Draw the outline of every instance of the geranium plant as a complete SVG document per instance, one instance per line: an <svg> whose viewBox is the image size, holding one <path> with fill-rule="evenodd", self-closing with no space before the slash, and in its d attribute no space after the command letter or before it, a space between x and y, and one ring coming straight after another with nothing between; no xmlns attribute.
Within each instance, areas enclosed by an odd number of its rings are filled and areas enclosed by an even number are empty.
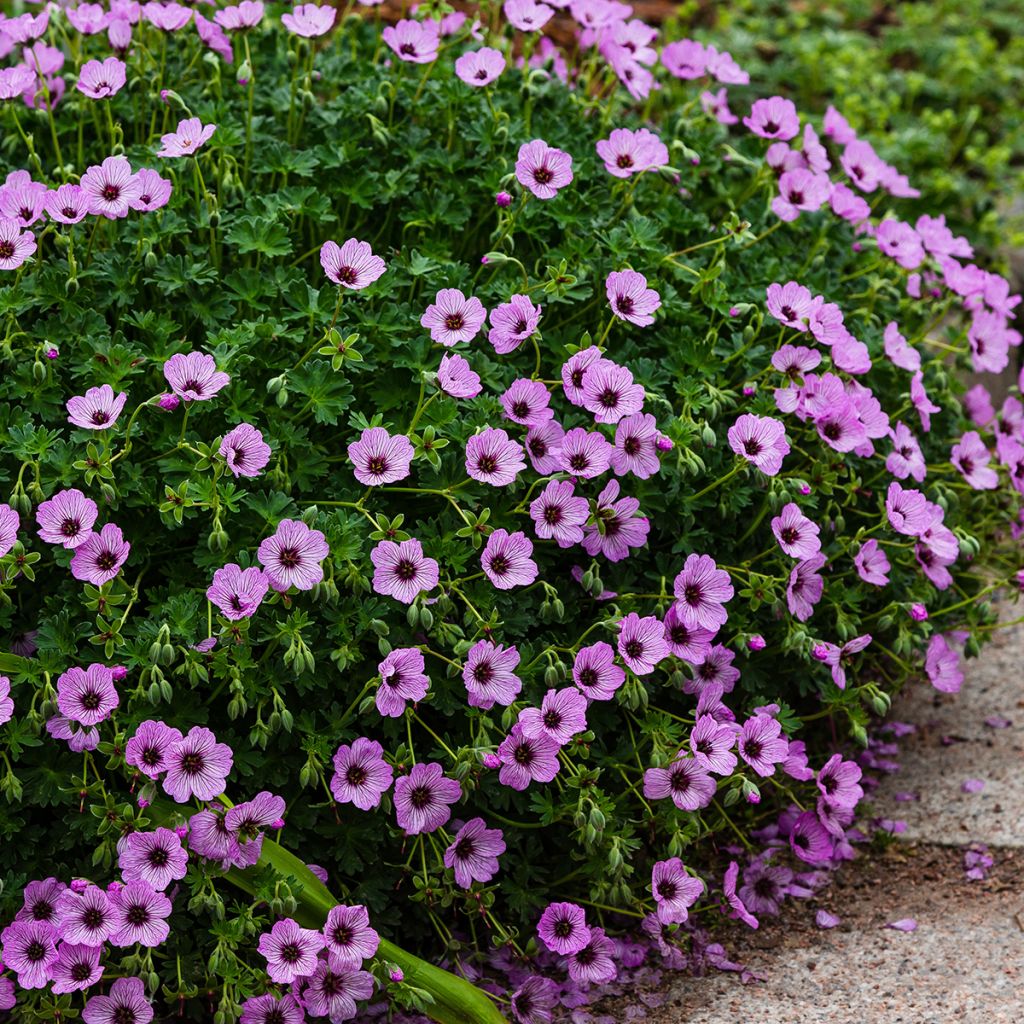
<svg viewBox="0 0 1024 1024"><path fill-rule="evenodd" d="M726 912L752 924L849 855L862 769L837 745L866 742L869 722L908 679L924 673L942 691L960 687L961 662L997 624L988 598L1014 579L1024 463L1024 412L1015 394L997 412L983 387L965 392L960 370L1002 371L1018 341L1007 280L970 262L973 251L837 111L809 121L786 96L763 94L727 51L688 39L661 39L623 4L577 0L566 11L576 42L562 50L543 32L555 9L527 0L457 12L432 2L394 23L314 5L111 3L40 7L0 22L6 181L0 189L1 472L9 499L0 509L4 648L0 661L0 1006L25 1020L146 1021L166 1015L249 1024L419 1011L440 1021L547 1020L649 962L677 966L707 944L693 924ZM634 924L648 944L619 939Z"/></svg>

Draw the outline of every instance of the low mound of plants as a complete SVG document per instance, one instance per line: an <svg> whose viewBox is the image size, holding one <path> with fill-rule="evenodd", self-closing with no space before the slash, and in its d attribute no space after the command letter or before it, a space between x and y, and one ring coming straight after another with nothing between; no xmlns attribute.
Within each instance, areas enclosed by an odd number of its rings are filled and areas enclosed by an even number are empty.
<svg viewBox="0 0 1024 1024"><path fill-rule="evenodd" d="M715 45L659 35L615 1L573 0L576 43L559 50L543 32L554 7L525 0L460 12L429 2L396 24L312 4L204 6L117 1L37 8L0 22L6 181L0 188L2 419L0 766L0 1008L20 1020L282 1022L422 1013L441 1022L548 1021L671 966L730 965L707 929L724 913L754 926L786 896L809 896L828 868L852 855L862 769L844 754L911 677L955 692L969 656L997 624L990 597L1015 580L1024 472L1024 406L960 384L963 370L1002 372L1021 339L1011 323L1019 297L919 195L914 182L835 109L808 117Z"/></svg>

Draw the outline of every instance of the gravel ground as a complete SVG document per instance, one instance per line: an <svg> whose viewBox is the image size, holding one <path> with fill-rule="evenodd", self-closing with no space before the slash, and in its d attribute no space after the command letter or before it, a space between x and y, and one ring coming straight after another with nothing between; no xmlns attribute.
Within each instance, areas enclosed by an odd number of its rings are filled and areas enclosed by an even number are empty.
<svg viewBox="0 0 1024 1024"><path fill-rule="evenodd" d="M664 1005L647 1019L653 1024L913 1024L1022 1024L1024 1017L1024 626L1007 630L967 667L962 693L951 697L917 685L898 702L893 717L916 724L918 733L902 743L901 772L885 780L872 800L877 817L904 821L907 827L883 850L870 851L837 873L834 884L816 900L788 903L781 919L764 921L757 932L732 923L720 938L729 954L766 980L745 986L734 973L673 980ZM987 844L996 864L984 881L968 881L963 872L963 849L973 841ZM818 908L826 908L843 920L834 930L820 930L814 920ZM885 925L908 917L918 921L913 933L887 929ZM980 792L964 792L961 785L970 778L986 783Z"/></svg>

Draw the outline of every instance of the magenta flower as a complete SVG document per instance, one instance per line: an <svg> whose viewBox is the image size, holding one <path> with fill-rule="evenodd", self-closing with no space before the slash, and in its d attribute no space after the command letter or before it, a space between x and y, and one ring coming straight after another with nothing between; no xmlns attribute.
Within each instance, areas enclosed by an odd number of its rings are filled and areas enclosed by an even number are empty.
<svg viewBox="0 0 1024 1024"><path fill-rule="evenodd" d="M695 811L708 805L714 796L716 789L716 782L702 765L692 758L678 756L667 768L649 768L644 772L643 796L653 799L670 798L679 810Z"/></svg>
<svg viewBox="0 0 1024 1024"><path fill-rule="evenodd" d="M446 394L453 398L475 398L482 389L479 375L473 371L467 360L459 354L445 354L442 358L437 373L437 379L438 387Z"/></svg>
<svg viewBox="0 0 1024 1024"><path fill-rule="evenodd" d="M161 136L162 148L156 152L157 157L170 158L192 155L211 138L216 130L217 125L203 125L199 118L185 118L179 122L175 131Z"/></svg>
<svg viewBox="0 0 1024 1024"><path fill-rule="evenodd" d="M830 666L833 680L836 686L841 689L845 689L847 679L846 674L846 665L852 659L852 655L864 650L870 643L872 638L870 634L865 634L849 641L840 646L826 642L817 644L812 651L813 656L825 664Z"/></svg>
<svg viewBox="0 0 1024 1024"><path fill-rule="evenodd" d="M685 561L683 569L674 580L674 592L681 621L688 626L699 626L716 632L729 618L724 606L735 594L727 571L718 569L714 559L705 554L690 554Z"/></svg>
<svg viewBox="0 0 1024 1024"><path fill-rule="evenodd" d="M794 281L790 281L785 285L774 283L767 287L767 308L769 313L783 325L799 331L806 332L811 318L817 310L821 300L813 298L809 290Z"/></svg>
<svg viewBox="0 0 1024 1024"><path fill-rule="evenodd" d="M132 204L139 196L141 188L131 169L129 162L123 155L107 157L100 165L90 166L80 180L80 185L89 202L89 212L112 219L118 219L127 216Z"/></svg>
<svg viewBox="0 0 1024 1024"><path fill-rule="evenodd" d="M122 411L128 395L124 392L116 394L108 383L101 386L88 389L84 396L75 396L67 400L68 421L74 425L84 429L97 430L108 429L113 426Z"/></svg>
<svg viewBox="0 0 1024 1024"><path fill-rule="evenodd" d="M612 312L621 319L641 327L650 326L654 321L653 313L662 305L658 292L647 287L647 281L644 275L632 270L610 272L606 279L606 292Z"/></svg>
<svg viewBox="0 0 1024 1024"><path fill-rule="evenodd" d="M52 925L45 921L17 920L0 932L0 954L5 967L16 972L18 986L25 989L33 989L45 987L50 981L52 967L57 958L57 933Z"/></svg>
<svg viewBox="0 0 1024 1024"><path fill-rule="evenodd" d="M358 441L351 442L348 446L348 457L353 466L354 475L359 482L368 486L375 486L397 482L409 476L411 463L414 456L413 446L405 435L390 435L384 427L374 427L363 430Z"/></svg>
<svg viewBox="0 0 1024 1024"><path fill-rule="evenodd" d="M60 896L68 887L56 878L51 877L46 879L30 881L25 887L23 893L23 907L15 914L15 921L44 921L53 924L56 918L56 909Z"/></svg>
<svg viewBox="0 0 1024 1024"><path fill-rule="evenodd" d="M519 150L515 167L516 178L522 186L528 189L539 199L546 200L554 198L558 191L572 182L573 178L572 165L572 157L561 150L551 147L544 140L536 139L522 145Z"/></svg>
<svg viewBox="0 0 1024 1024"><path fill-rule="evenodd" d="M644 128L633 131L622 129L616 129L611 132L609 138L598 141L596 145L598 156L604 161L606 170L616 178L628 178L634 174L663 167L669 165L669 156L667 148L657 135Z"/></svg>
<svg viewBox="0 0 1024 1024"><path fill-rule="evenodd" d="M864 792L859 783L862 776L862 770L856 762L844 760L842 754L834 754L817 774L817 785L824 798L834 806L850 808L854 808L864 796Z"/></svg>
<svg viewBox="0 0 1024 1024"><path fill-rule="evenodd" d="M498 858L507 850L501 829L487 829L484 819L478 817L472 819L461 827L444 853L444 863L446 867L453 869L456 883L463 889L469 889L474 882L488 883L498 871Z"/></svg>
<svg viewBox="0 0 1024 1024"><path fill-rule="evenodd" d="M9 553L13 548L17 540L17 533L20 526L20 515L7 504L0 504L0 557Z"/></svg>
<svg viewBox="0 0 1024 1024"><path fill-rule="evenodd" d="M112 670L105 665L94 663L85 669L75 666L62 673L57 679L57 708L64 717L85 726L94 726L105 720L120 702L113 678Z"/></svg>
<svg viewBox="0 0 1024 1024"><path fill-rule="evenodd" d="M771 362L772 366L791 380L797 382L821 363L821 355L818 351L802 346L784 345L772 355Z"/></svg>
<svg viewBox="0 0 1024 1024"><path fill-rule="evenodd" d="M662 49L661 62L673 76L685 80L694 80L708 75L708 65L709 55L707 47L691 38L670 42Z"/></svg>
<svg viewBox="0 0 1024 1024"><path fill-rule="evenodd" d="M429 21L422 22L403 18L394 25L385 27L382 33L383 40L396 55L403 61L421 64L433 62L438 54L440 38L437 22Z"/></svg>
<svg viewBox="0 0 1024 1024"><path fill-rule="evenodd" d="M478 481L498 487L510 485L526 467L523 448L501 428L487 428L468 439L466 446L465 467L469 476Z"/></svg>
<svg viewBox="0 0 1024 1024"><path fill-rule="evenodd" d="M576 406L583 407L583 382L586 371L590 366L601 358L601 350L596 346L590 346L573 354L563 365L561 371L561 377L565 394L569 401Z"/></svg>
<svg viewBox="0 0 1024 1024"><path fill-rule="evenodd" d="M786 760L788 749L788 741L781 733L781 725L776 719L764 714L758 714L750 718L744 723L737 739L737 746L740 756L759 776L768 777L775 773L776 765Z"/></svg>
<svg viewBox="0 0 1024 1024"><path fill-rule="evenodd" d="M608 642L600 641L590 646L580 648L575 658L573 668L573 680L577 687L591 700L612 700L625 680L625 671L614 662L614 650Z"/></svg>
<svg viewBox="0 0 1024 1024"><path fill-rule="evenodd" d="M642 385L634 383L633 375L628 369L602 357L586 369L583 376L582 401L584 408L593 413L596 423L616 423L625 416L641 411L644 399L644 389Z"/></svg>
<svg viewBox="0 0 1024 1024"><path fill-rule="evenodd" d="M529 32L536 31L542 28L554 14L553 6L534 0L504 0L502 8L506 17L513 26L521 31Z"/></svg>
<svg viewBox="0 0 1024 1024"><path fill-rule="evenodd" d="M376 706L382 716L396 718L404 714L408 701L415 703L423 699L429 689L430 681L424 670L425 664L422 652L417 648L396 648L390 652L378 666L381 682L376 695Z"/></svg>
<svg viewBox="0 0 1024 1024"><path fill-rule="evenodd" d="M451 806L461 798L462 792L459 782L445 776L442 765L435 762L425 763L421 762L414 765L408 775L399 777L395 782L394 801L398 826L408 835L434 832L448 821L451 815Z"/></svg>
<svg viewBox="0 0 1024 1024"><path fill-rule="evenodd" d="M496 645L489 639L480 639L467 653L463 673L463 680L468 692L471 706L489 709L496 703L508 707L516 698L522 689L522 682L514 671L520 660L519 651L513 646L506 648L500 644Z"/></svg>
<svg viewBox="0 0 1024 1024"><path fill-rule="evenodd" d="M187 353L176 353L165 362L163 368L164 376L173 393L186 401L208 401L230 382L229 374L217 370L215 359L211 355L194 351Z"/></svg>
<svg viewBox="0 0 1024 1024"><path fill-rule="evenodd" d="M786 436L785 424L775 418L743 413L728 430L728 439L732 450L762 471L766 476L774 476L781 470L783 459L791 451Z"/></svg>
<svg viewBox="0 0 1024 1024"><path fill-rule="evenodd" d="M292 586L301 591L310 590L324 579L322 561L330 555L330 548L323 533L308 526L300 520L285 519L278 524L275 534L260 543L257 554L271 587L280 592L285 592Z"/></svg>
<svg viewBox="0 0 1024 1024"><path fill-rule="evenodd" d="M561 448L565 433L564 428L553 418L528 429L525 439L525 448L533 469L541 476L557 473L561 468Z"/></svg>
<svg viewBox="0 0 1024 1024"><path fill-rule="evenodd" d="M269 461L272 449L264 440L262 433L251 424L241 423L225 435L219 448L219 453L224 459L233 476L257 477Z"/></svg>
<svg viewBox="0 0 1024 1024"><path fill-rule="evenodd" d="M652 868L651 892L656 904L658 920L663 924L682 924L688 920L688 910L704 892L705 887L702 880L688 874L679 858L675 857L664 861L657 861Z"/></svg>
<svg viewBox="0 0 1024 1024"><path fill-rule="evenodd" d="M642 547L646 542L650 526L648 518L636 514L639 510L639 500L632 497L619 498L619 482L611 479L597 497L596 523L585 525L583 545L585 551L592 556L601 554L611 562L618 562L628 557L631 549Z"/></svg>
<svg viewBox="0 0 1024 1024"><path fill-rule="evenodd" d="M911 346L905 337L901 334L897 323L893 321L886 326L884 333L884 352L893 364L912 373L918 372L921 365L921 357L919 352Z"/></svg>
<svg viewBox="0 0 1024 1024"><path fill-rule="evenodd" d="M383 759L383 749L380 743L360 736L349 745L340 745L333 757L334 774L330 783L331 793L339 803L352 803L361 810L368 811L380 805L381 795L390 788L393 778L393 768Z"/></svg>
<svg viewBox="0 0 1024 1024"><path fill-rule="evenodd" d="M542 307L534 304L528 295L514 294L507 303L500 304L491 311L488 340L498 354L507 354L515 350L535 332L541 317Z"/></svg>
<svg viewBox="0 0 1024 1024"><path fill-rule="evenodd" d="M170 181L162 177L154 170L147 168L142 168L136 173L135 178L139 188L139 195L130 201L130 205L133 210L144 212L151 212L162 208L168 204L172 190L172 185Z"/></svg>
<svg viewBox="0 0 1024 1024"><path fill-rule="evenodd" d="M890 429L889 433L894 449L886 458L886 469L900 480L910 477L921 483L926 477L926 464L919 444L909 428L901 422L897 422L895 428Z"/></svg>
<svg viewBox="0 0 1024 1024"><path fill-rule="evenodd" d="M483 47L478 50L464 53L455 61L455 73L464 83L476 87L484 87L494 82L506 69L506 58L500 51L490 47Z"/></svg>
<svg viewBox="0 0 1024 1024"><path fill-rule="evenodd" d="M56 904L56 912L52 922L63 942L83 945L102 946L116 929L112 905L105 891L95 885L89 885L83 890L67 889L62 892Z"/></svg>
<svg viewBox="0 0 1024 1024"><path fill-rule="evenodd" d="M732 723L719 723L712 715L699 715L691 732L689 743L694 760L707 771L724 776L732 775L737 763L736 755L731 753L736 741L736 732Z"/></svg>
<svg viewBox="0 0 1024 1024"><path fill-rule="evenodd" d="M799 815L790 830L789 841L793 853L800 859L812 865L826 864L832 858L834 845L830 834L813 811L805 811Z"/></svg>
<svg viewBox="0 0 1024 1024"><path fill-rule="evenodd" d="M521 725L517 723L498 747L498 753L501 763L499 781L513 790L524 791L532 781L547 783L552 781L558 773L560 765L558 757L559 745L545 735L526 736Z"/></svg>
<svg viewBox="0 0 1024 1024"><path fill-rule="evenodd" d="M153 1010L145 995L145 989L142 980L136 977L115 979L107 995L95 995L89 998L82 1015L83 1024L118 1024L124 1020L134 1024L149 1024L153 1019Z"/></svg>
<svg viewBox="0 0 1024 1024"><path fill-rule="evenodd" d="M495 588L502 590L508 590L518 586L527 586L536 580L539 570L532 558L533 543L521 530L510 534L504 529L497 529L490 534L481 557L482 569Z"/></svg>
<svg viewBox="0 0 1024 1024"><path fill-rule="evenodd" d="M973 489L980 490L995 489L998 485L998 474L990 465L990 454L979 433L972 430L964 433L959 441L951 447L950 461Z"/></svg>
<svg viewBox="0 0 1024 1024"><path fill-rule="evenodd" d="M126 82L126 65L116 57L108 57L102 61L96 60L89 60L82 66L78 82L76 84L77 89L89 98L96 100L112 97L117 94Z"/></svg>
<svg viewBox="0 0 1024 1024"><path fill-rule="evenodd" d="M932 686L938 691L946 693L957 693L961 688L964 678L958 654L949 644L945 636L936 632L930 639L925 658L926 673Z"/></svg>
<svg viewBox="0 0 1024 1024"><path fill-rule="evenodd" d="M669 648L664 636L664 628L662 622L655 616L640 617L637 613L630 613L619 622L619 634L617 644L619 655L630 669L639 676L652 673L656 666L669 655Z"/></svg>
<svg viewBox="0 0 1024 1024"><path fill-rule="evenodd" d="M238 4L227 7L217 12L214 16L215 22L227 31L243 31L257 26L262 20L264 13L264 4L259 0L242 0Z"/></svg>
<svg viewBox="0 0 1024 1024"><path fill-rule="evenodd" d="M57 189L47 192L43 200L46 213L51 219L64 224L74 224L82 221L89 212L90 202L80 185L68 183L60 185Z"/></svg>
<svg viewBox="0 0 1024 1024"><path fill-rule="evenodd" d="M379 944L379 934L370 926L368 910L363 905L338 905L329 910L323 930L325 945L331 967L335 972L361 968L363 960L368 960L376 954Z"/></svg>
<svg viewBox="0 0 1024 1024"><path fill-rule="evenodd" d="M52 993L57 994L81 991L95 984L103 974L103 968L99 963L102 952L101 947L63 941L58 948L57 958L50 968L52 983Z"/></svg>
<svg viewBox="0 0 1024 1024"><path fill-rule="evenodd" d="M589 479L599 476L609 469L614 448L600 432L587 430L577 426L563 435L558 454L559 468L577 477Z"/></svg>
<svg viewBox="0 0 1024 1024"><path fill-rule="evenodd" d="M268 577L257 567L242 569L237 563L230 563L215 571L212 582L206 592L207 599L214 603L225 617L232 621L236 621L251 617L262 602L270 585Z"/></svg>
<svg viewBox="0 0 1024 1024"><path fill-rule="evenodd" d="M70 749L76 753L95 750L99 743L99 733L95 726L83 727L67 718L60 716L54 716L46 720L46 731L54 738L66 741Z"/></svg>
<svg viewBox="0 0 1024 1024"><path fill-rule="evenodd" d="M701 693L712 685L719 685L723 693L731 691L740 676L739 670L732 665L736 654L722 644L715 644L706 651L703 660L698 664L694 665L692 681L683 682L684 693Z"/></svg>
<svg viewBox="0 0 1024 1024"><path fill-rule="evenodd" d="M911 400L919 415L924 433L930 432L931 426L931 415L940 412L941 408L930 401L923 384L923 372L917 371L911 379L910 394Z"/></svg>
<svg viewBox="0 0 1024 1024"><path fill-rule="evenodd" d="M474 296L467 299L460 289L449 288L438 291L434 302L427 307L420 320L421 326L430 330L432 340L447 347L472 340L486 321L487 312L480 300Z"/></svg>
<svg viewBox="0 0 1024 1024"><path fill-rule="evenodd" d="M330 240L323 243L320 252L320 262L329 280L336 284L354 290L364 289L378 279L386 271L386 266L382 258L374 254L369 243L350 238L340 248L335 242Z"/></svg>
<svg viewBox="0 0 1024 1024"><path fill-rule="evenodd" d="M678 603L673 603L665 615L664 620L665 636L671 653L693 665L698 665L704 662L712 648L712 641L718 628L710 629L697 625L687 625L683 620Z"/></svg>
<svg viewBox="0 0 1024 1024"><path fill-rule="evenodd" d="M321 933L312 929L301 928L293 919L286 918L276 922L270 932L262 932L257 945L258 951L267 959L267 971L272 981L278 984L289 984L301 978L309 978L317 967L317 955L325 947L325 941Z"/></svg>
<svg viewBox="0 0 1024 1024"><path fill-rule="evenodd" d="M134 832L126 836L119 854L119 864L125 881L143 880L162 892L174 881L184 877L187 870L188 855L177 832L167 828L159 827L152 832Z"/></svg>
<svg viewBox="0 0 1024 1024"><path fill-rule="evenodd" d="M421 592L432 590L439 581L439 567L437 561L424 555L420 542L414 538L398 543L391 541L380 541L371 552L371 560L375 568L372 585L376 593L392 597L405 604L411 604Z"/></svg>
<svg viewBox="0 0 1024 1024"><path fill-rule="evenodd" d="M160 30L167 32L177 31L184 27L191 19L193 11L176 2L158 2L152 1L142 5L141 9L143 17Z"/></svg>
<svg viewBox="0 0 1024 1024"><path fill-rule="evenodd" d="M710 116L714 117L720 124L730 126L738 123L739 119L729 108L727 91L724 87L715 92L703 91L700 95L700 100L703 111Z"/></svg>
<svg viewBox="0 0 1024 1024"><path fill-rule="evenodd" d="M905 489L895 482L890 482L885 503L888 520L894 530L907 536L918 537L931 525L933 517L930 504L920 491L912 489Z"/></svg>
<svg viewBox="0 0 1024 1024"><path fill-rule="evenodd" d="M554 539L562 549L581 542L584 536L583 526L589 517L589 501L584 497L575 495L573 482L552 480L530 505L530 512L537 536L543 539Z"/></svg>
<svg viewBox="0 0 1024 1024"><path fill-rule="evenodd" d="M182 739L172 745L167 755L167 772L163 780L163 788L177 803L186 803L192 797L202 800L212 800L223 793L226 787L226 779L231 770L233 759L231 748L226 744L218 743L214 734L206 727L194 726Z"/></svg>
<svg viewBox="0 0 1024 1024"><path fill-rule="evenodd" d="M553 418L554 412L549 408L550 394L543 382L525 378L517 378L500 397L504 418L523 426L532 427L540 426Z"/></svg>
<svg viewBox="0 0 1024 1024"><path fill-rule="evenodd" d="M156 779L168 768L168 756L172 746L183 738L179 730L160 721L147 720L140 723L135 732L125 745L125 760L149 778Z"/></svg>
<svg viewBox="0 0 1024 1024"><path fill-rule="evenodd" d="M799 118L793 101L777 96L765 99L759 99L754 102L749 116L743 118L744 125L755 134L763 138L778 139L784 141L794 138L799 133Z"/></svg>
<svg viewBox="0 0 1024 1024"><path fill-rule="evenodd" d="M158 946L165 942L169 934L169 926L166 920L172 909L172 903L164 893L156 889L146 880L138 878L113 891L110 898L113 924L113 931L109 940L114 946L127 947L137 944L150 948Z"/></svg>
<svg viewBox="0 0 1024 1024"><path fill-rule="evenodd" d="M611 465L615 474L622 476L630 473L641 479L647 479L660 470L660 461L658 457L658 441L661 436L657 428L657 421L653 415L644 413L636 413L620 420L616 427L614 450L611 457Z"/></svg>
<svg viewBox="0 0 1024 1024"><path fill-rule="evenodd" d="M73 488L57 492L51 499L41 503L36 510L36 517L39 527L38 534L42 540L73 550L86 542L91 535L98 513L97 504L78 490Z"/></svg>
<svg viewBox="0 0 1024 1024"><path fill-rule="evenodd" d="M332 964L320 960L317 964L312 976L305 985L302 995L304 1005L309 1014L315 1017L328 1017L333 1021L345 1021L355 1017L357 1012L356 1001L367 999L373 994L374 986L373 976L369 972L352 969L336 970Z"/></svg>
<svg viewBox="0 0 1024 1024"><path fill-rule="evenodd" d="M616 951L616 945L605 934L603 929L594 926L591 930L590 938L585 946L574 953L567 955L566 966L570 979L578 985L600 984L612 981L617 976L618 970L613 958Z"/></svg>
<svg viewBox="0 0 1024 1024"><path fill-rule="evenodd" d="M14 705L13 701L10 697L11 687L8 677L0 675L0 726L10 721L13 715Z"/></svg>
<svg viewBox="0 0 1024 1024"><path fill-rule="evenodd" d="M906 223L891 219L886 219L878 226L875 235L879 250L896 261L902 267L909 270L916 269L925 259L925 251L920 238L912 226Z"/></svg>
<svg viewBox="0 0 1024 1024"><path fill-rule="evenodd" d="M831 182L826 174L815 173L805 168L795 168L783 172L778 181L779 194L771 200L771 209L783 222L791 222L796 220L801 212L815 212L830 198Z"/></svg>
<svg viewBox="0 0 1024 1024"><path fill-rule="evenodd" d="M559 690L549 689L545 695L540 708L527 708L520 712L518 723L527 737L545 735L560 746L567 744L573 737L587 728L586 716L587 698L579 689L570 687Z"/></svg>
<svg viewBox="0 0 1024 1024"><path fill-rule="evenodd" d="M821 550L820 527L803 514L795 503L789 502L782 510L781 514L771 520L771 528L784 553L795 559L805 560Z"/></svg>
<svg viewBox="0 0 1024 1024"><path fill-rule="evenodd" d="M281 22L290 33L305 38L315 38L326 34L333 27L336 16L336 10L332 6L309 3L296 5L291 12L283 13L281 17Z"/></svg>
<svg viewBox="0 0 1024 1024"><path fill-rule="evenodd" d="M814 418L814 425L819 435L832 449L841 453L851 452L867 442L868 435L856 405L850 397L842 395L837 402L822 409Z"/></svg>
<svg viewBox="0 0 1024 1024"><path fill-rule="evenodd" d="M791 572L787 585L787 605L791 614L802 622L810 618L816 605L821 598L824 588L824 581L819 571L826 563L826 557L820 553L798 562Z"/></svg>
<svg viewBox="0 0 1024 1024"><path fill-rule="evenodd" d="M577 905L569 902L555 902L547 905L537 925L538 937L551 952L563 955L570 955L577 952L586 946L591 937L591 929L586 925L585 911Z"/></svg>

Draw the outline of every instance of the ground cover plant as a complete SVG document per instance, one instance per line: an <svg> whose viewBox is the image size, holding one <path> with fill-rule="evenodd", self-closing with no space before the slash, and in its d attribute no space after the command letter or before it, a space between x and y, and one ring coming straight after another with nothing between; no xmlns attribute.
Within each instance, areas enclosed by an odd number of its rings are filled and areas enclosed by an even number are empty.
<svg viewBox="0 0 1024 1024"><path fill-rule="evenodd" d="M714 45L658 35L618 3L582 0L568 7L578 38L560 50L542 32L554 8L523 0L461 12L426 4L396 24L313 5L114 3L37 7L1 22L5 181L0 191L3 442L0 728L0 1005L21 1019L278 1021L424 1013L440 1021L552 1020L665 968L731 965L712 933L723 912L754 926L784 898L811 895L829 867L852 856L862 768L845 753L908 680L923 674L941 691L961 686L962 662L996 625L990 597L1016 581L1024 467L1024 410L1016 393L996 409L983 386L965 392L959 371L1002 372L1021 338L1011 325L1019 297L872 146L834 107L810 119Z"/></svg>

